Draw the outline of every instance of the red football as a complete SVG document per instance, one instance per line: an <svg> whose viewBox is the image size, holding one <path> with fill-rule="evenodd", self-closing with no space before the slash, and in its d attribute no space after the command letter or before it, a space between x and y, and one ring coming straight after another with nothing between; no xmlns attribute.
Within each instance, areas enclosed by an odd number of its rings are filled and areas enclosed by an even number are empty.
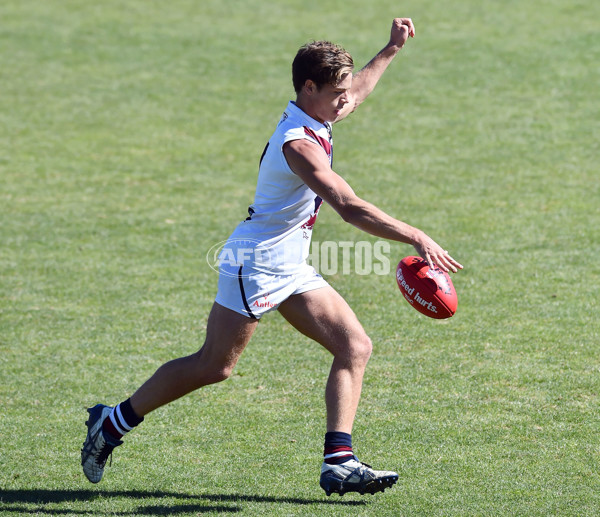
<svg viewBox="0 0 600 517"><path fill-rule="evenodd" d="M431 268L424 259L414 256L408 256L401 260L397 267L396 276L398 285L405 299L418 311L427 316L437 319L449 318L455 314L458 302L456 292L449 275L437 267Z"/></svg>

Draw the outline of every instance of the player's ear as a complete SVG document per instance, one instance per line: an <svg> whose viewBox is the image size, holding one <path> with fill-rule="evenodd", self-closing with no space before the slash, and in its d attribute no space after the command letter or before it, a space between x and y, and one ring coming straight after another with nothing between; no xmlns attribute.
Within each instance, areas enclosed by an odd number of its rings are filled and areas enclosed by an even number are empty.
<svg viewBox="0 0 600 517"><path fill-rule="evenodd" d="M315 82L310 79L307 79L304 84L303 89L304 93L308 95L312 95L317 89L317 86Z"/></svg>

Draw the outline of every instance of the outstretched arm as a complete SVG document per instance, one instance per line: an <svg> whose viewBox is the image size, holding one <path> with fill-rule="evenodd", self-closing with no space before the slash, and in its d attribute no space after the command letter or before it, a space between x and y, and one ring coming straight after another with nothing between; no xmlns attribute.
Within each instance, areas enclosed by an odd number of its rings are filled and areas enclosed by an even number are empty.
<svg viewBox="0 0 600 517"><path fill-rule="evenodd" d="M350 103L344 109L336 121L342 120L357 108L368 96L373 90L381 77L389 65L404 45L409 37L415 37L415 29L411 18L397 18L393 20L389 42L369 63L353 76L352 86L349 92Z"/></svg>
<svg viewBox="0 0 600 517"><path fill-rule="evenodd" d="M394 218L370 203L357 196L345 180L330 168L328 159L321 147L307 140L295 140L284 144L284 155L292 171L303 180L305 184L331 206L347 222L372 235L391 240L412 244L420 256L427 260L430 265L436 264L445 271L451 270L455 272L463 267L447 253L448 252L422 231Z"/></svg>

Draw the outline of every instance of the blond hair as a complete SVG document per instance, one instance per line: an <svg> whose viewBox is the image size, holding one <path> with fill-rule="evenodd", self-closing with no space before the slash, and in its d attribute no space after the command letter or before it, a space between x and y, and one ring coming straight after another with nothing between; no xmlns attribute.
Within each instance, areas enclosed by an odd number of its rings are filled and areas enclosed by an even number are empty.
<svg viewBox="0 0 600 517"><path fill-rule="evenodd" d="M327 84L336 85L347 73L352 73L354 66L353 60L350 54L342 47L328 41L315 41L303 45L298 51L292 64L292 79L295 91L299 93L307 80L312 80L316 85L318 89Z"/></svg>

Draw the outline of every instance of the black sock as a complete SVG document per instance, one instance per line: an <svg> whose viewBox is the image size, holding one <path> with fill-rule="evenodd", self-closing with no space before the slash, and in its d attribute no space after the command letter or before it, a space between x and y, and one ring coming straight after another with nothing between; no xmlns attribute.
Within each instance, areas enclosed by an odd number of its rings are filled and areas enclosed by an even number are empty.
<svg viewBox="0 0 600 517"><path fill-rule="evenodd" d="M325 436L324 455L324 462L330 464L340 464L345 462L354 457L352 446L351 434L340 432L327 432Z"/></svg>
<svg viewBox="0 0 600 517"><path fill-rule="evenodd" d="M116 439L120 439L125 434L130 431L145 419L136 415L132 407L129 399L128 399L114 407L109 415L104 421L102 425L102 430Z"/></svg>

